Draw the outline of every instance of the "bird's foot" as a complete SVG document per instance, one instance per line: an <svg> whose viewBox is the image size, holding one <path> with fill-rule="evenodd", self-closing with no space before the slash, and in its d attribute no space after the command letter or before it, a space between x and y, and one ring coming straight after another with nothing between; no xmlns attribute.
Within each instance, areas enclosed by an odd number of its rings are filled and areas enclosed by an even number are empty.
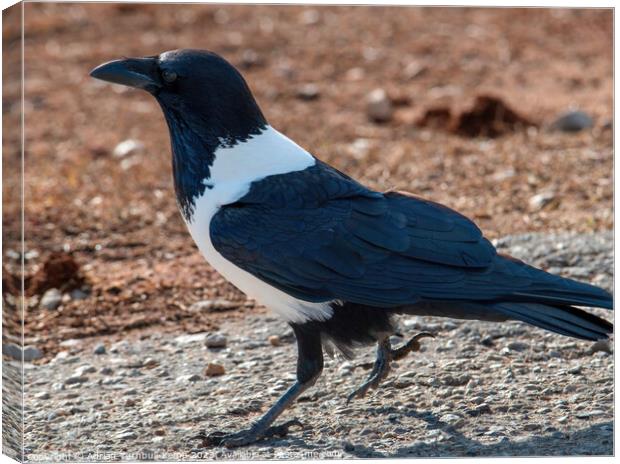
<svg viewBox="0 0 620 464"><path fill-rule="evenodd" d="M377 352L377 356L368 378L363 384L352 392L347 398L347 404L356 397L363 398L370 388L377 388L380 382L386 377L390 370L390 358L391 346L388 338L378 343Z"/></svg>
<svg viewBox="0 0 620 464"><path fill-rule="evenodd" d="M400 347L396 349L390 349L390 354L391 360L399 360L401 359L411 352L415 352L420 350L420 344L418 340L422 338L435 338L434 334L427 332L421 332L412 337L409 341Z"/></svg>
<svg viewBox="0 0 620 464"><path fill-rule="evenodd" d="M426 332L422 332L417 334L402 346L396 349L392 349L389 338L379 342L377 349L377 356L372 368L372 370L366 382L352 392L347 399L347 404L356 397L363 398L370 388L376 389L380 383L388 374L390 370L390 366L392 361L401 359L411 352L419 351L420 347L419 339L427 337L435 338L433 334ZM366 367L365 364L360 367Z"/></svg>
<svg viewBox="0 0 620 464"><path fill-rule="evenodd" d="M226 433L218 431L209 434L203 432L195 436L194 439L202 440L202 446L206 448L220 446L225 446L229 448L239 447L249 445L265 439L276 437L282 437L287 435L290 427L295 426L302 428L304 427L299 420L293 419L280 425L267 427L255 426L249 429L233 433Z"/></svg>

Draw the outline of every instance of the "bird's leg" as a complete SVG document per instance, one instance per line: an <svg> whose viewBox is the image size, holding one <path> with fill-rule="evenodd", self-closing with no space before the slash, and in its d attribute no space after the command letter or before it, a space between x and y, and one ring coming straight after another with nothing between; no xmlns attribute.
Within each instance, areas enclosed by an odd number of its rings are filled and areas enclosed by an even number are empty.
<svg viewBox="0 0 620 464"><path fill-rule="evenodd" d="M412 351L418 351L420 348L419 339L426 337L434 337L433 333L421 332L413 337L406 343L402 346L396 349L392 349L390 343L389 336L379 341L377 347L377 356L371 372L367 380L350 394L347 399L347 404L355 397L364 397L370 388L376 389L380 383L388 374L390 370L390 365L392 361L401 359Z"/></svg>
<svg viewBox="0 0 620 464"><path fill-rule="evenodd" d="M367 380L350 394L347 399L348 404L353 398L357 397L361 398L365 396L370 387L377 388L379 384L387 375L390 369L390 359L391 345L388 336L378 342L376 360Z"/></svg>
<svg viewBox="0 0 620 464"><path fill-rule="evenodd" d="M304 330L302 325L291 324L297 339L298 347L297 380L277 402L256 422L248 429L233 433L214 432L209 434L202 433L194 437L201 440L204 447L216 446L237 447L251 444L263 439L278 436L285 436L288 432L289 427L296 425L302 427L301 423L295 419L288 421L278 426L271 425L280 414L301 395L304 391L315 383L323 368L323 355L320 334Z"/></svg>

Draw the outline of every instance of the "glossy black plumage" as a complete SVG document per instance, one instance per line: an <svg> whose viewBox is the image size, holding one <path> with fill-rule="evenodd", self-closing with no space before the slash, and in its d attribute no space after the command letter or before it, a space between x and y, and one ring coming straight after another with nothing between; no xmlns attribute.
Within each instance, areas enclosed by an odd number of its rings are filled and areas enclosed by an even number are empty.
<svg viewBox="0 0 620 464"><path fill-rule="evenodd" d="M497 303L535 303L554 306L581 305L611 308L611 296L602 289L546 273L512 258L497 255L494 248L471 221L446 207L397 192L381 193L371 191L333 168L320 162L304 171L269 177L253 184L248 194L233 204L223 207L213 218L210 228L211 240L220 253L238 266L274 286L302 300L314 302L337 301L382 308L414 308L418 302L451 302L455 313L460 311L456 307L474 303L487 305L486 311L500 319L502 315L527 321L543 320L529 316L532 306L513 309ZM474 310L471 318L479 318Z"/></svg>

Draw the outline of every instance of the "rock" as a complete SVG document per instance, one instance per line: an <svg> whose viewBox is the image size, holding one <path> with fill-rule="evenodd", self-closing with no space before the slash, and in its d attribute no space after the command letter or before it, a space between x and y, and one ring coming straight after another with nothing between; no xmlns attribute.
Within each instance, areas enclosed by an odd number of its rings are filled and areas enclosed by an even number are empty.
<svg viewBox="0 0 620 464"><path fill-rule="evenodd" d="M137 434L135 432L131 431L122 431L115 435L115 438L121 440L129 440L137 438Z"/></svg>
<svg viewBox="0 0 620 464"><path fill-rule="evenodd" d="M186 383L195 382L201 379L201 376L197 374L193 374L189 375L184 375L177 377L176 382L179 383Z"/></svg>
<svg viewBox="0 0 620 464"><path fill-rule="evenodd" d="M529 201L529 206L532 211L537 211L541 210L546 206L550 204L556 197L554 192L549 191L547 192L542 192L531 197Z"/></svg>
<svg viewBox="0 0 620 464"><path fill-rule="evenodd" d="M527 343L515 341L514 342L510 342L506 347L512 351L522 352L527 350L528 348L529 350L529 346Z"/></svg>
<svg viewBox="0 0 620 464"><path fill-rule="evenodd" d="M462 424L463 423L463 419L459 416L458 415L449 413L444 415L440 417L440 421L456 427Z"/></svg>
<svg viewBox="0 0 620 464"><path fill-rule="evenodd" d="M366 159L370 151L371 145L370 141L365 138L356 138L352 143L347 146L347 152L354 158L359 161Z"/></svg>
<svg viewBox="0 0 620 464"><path fill-rule="evenodd" d="M205 340L205 346L208 348L222 348L226 347L227 343L227 338L223 335L218 333L214 333L207 336Z"/></svg>
<svg viewBox="0 0 620 464"><path fill-rule="evenodd" d="M199 333L179 336L174 339L175 344L183 346L187 344L199 342L204 343L206 340L209 334L208 332Z"/></svg>
<svg viewBox="0 0 620 464"><path fill-rule="evenodd" d="M53 310L57 309L60 305L62 301L62 295L60 291L55 288L51 288L45 292L41 299L40 304L45 308L49 310Z"/></svg>
<svg viewBox="0 0 620 464"><path fill-rule="evenodd" d="M106 348L104 344L102 343L98 343L93 350L93 353L96 355L102 355L106 353Z"/></svg>
<svg viewBox="0 0 620 464"><path fill-rule="evenodd" d="M84 374L92 373L96 372L96 368L91 365L87 364L79 367L75 370L74 375L80 377L86 375Z"/></svg>
<svg viewBox="0 0 620 464"><path fill-rule="evenodd" d="M281 341L278 335L272 335L268 337L268 341L270 344L271 345L275 347L281 345Z"/></svg>
<svg viewBox="0 0 620 464"><path fill-rule="evenodd" d="M348 441L344 441L342 446L343 446L344 451L349 452L353 452L355 449L355 445Z"/></svg>
<svg viewBox="0 0 620 464"><path fill-rule="evenodd" d="M240 302L234 302L222 299L214 299L212 300L205 300L196 302L189 306L188 310L192 312L214 311L225 311L235 309L240 306Z"/></svg>
<svg viewBox="0 0 620 464"><path fill-rule="evenodd" d="M84 376L76 375L72 375L65 380L65 385L80 384L88 381L88 377Z"/></svg>
<svg viewBox="0 0 620 464"><path fill-rule="evenodd" d="M22 352L21 347L18 346L12 343L2 344L2 351L3 355L10 357L14 359L21 360L22 356Z"/></svg>
<svg viewBox="0 0 620 464"><path fill-rule="evenodd" d="M25 346L23 352L23 358L25 362L29 362L33 360L39 359L43 357L43 353L37 348L32 346Z"/></svg>
<svg viewBox="0 0 620 464"><path fill-rule="evenodd" d="M75 348L79 347L82 343L82 340L78 339L66 339L68 340L63 340L59 345L66 348Z"/></svg>
<svg viewBox="0 0 620 464"><path fill-rule="evenodd" d="M570 111L561 115L551 124L550 129L563 132L575 133L594 126L593 120L589 115L582 111Z"/></svg>
<svg viewBox="0 0 620 464"><path fill-rule="evenodd" d="M428 70L427 66L417 61L410 61L405 67L402 72L404 78L408 80L414 79L421 76Z"/></svg>
<svg viewBox="0 0 620 464"><path fill-rule="evenodd" d="M207 376L217 376L224 375L226 371L224 366L220 364L211 362L206 365L205 374Z"/></svg>
<svg viewBox="0 0 620 464"><path fill-rule="evenodd" d="M609 342L605 340L599 340L594 343L590 346L588 350L588 354L593 354L599 352L604 352L610 354L612 353L611 347Z"/></svg>
<svg viewBox="0 0 620 464"><path fill-rule="evenodd" d="M59 417L63 417L67 415L68 413L66 410L62 409L58 409L48 414L47 419L48 421L52 421L58 418Z"/></svg>
<svg viewBox="0 0 620 464"><path fill-rule="evenodd" d="M306 101L310 101L318 99L320 95L319 87L316 84L308 83L300 86L296 91L296 98Z"/></svg>
<svg viewBox="0 0 620 464"><path fill-rule="evenodd" d="M576 375L581 373L581 365L576 365L578 366L573 367L568 370L568 373L571 374Z"/></svg>
<svg viewBox="0 0 620 464"><path fill-rule="evenodd" d="M537 430L541 428L541 424L535 423L527 423L522 426L522 429L526 431L533 431Z"/></svg>
<svg viewBox="0 0 620 464"><path fill-rule="evenodd" d="M99 372L103 375L109 375L113 374L114 370L112 368L108 367L102 367Z"/></svg>
<svg viewBox="0 0 620 464"><path fill-rule="evenodd" d="M458 376L447 375L441 378L442 384L448 386L462 386L468 383L471 378L470 374L465 373Z"/></svg>
<svg viewBox="0 0 620 464"><path fill-rule="evenodd" d="M491 413L492 411L489 405L485 403L480 404L474 408L467 411L468 414L475 417L485 414Z"/></svg>
<svg viewBox="0 0 620 464"><path fill-rule="evenodd" d="M65 385L62 383L58 382L52 384L52 391L60 391L65 390Z"/></svg>
<svg viewBox="0 0 620 464"><path fill-rule="evenodd" d="M50 394L47 392L40 392L36 394L35 393L34 397L39 400L46 400L50 398Z"/></svg>
<svg viewBox="0 0 620 464"><path fill-rule="evenodd" d="M240 64L240 67L247 69L258 67L263 65L264 63L260 56L255 50L251 49L247 49L242 52Z"/></svg>
<svg viewBox="0 0 620 464"><path fill-rule="evenodd" d="M70 292L70 295L71 299L76 300L82 300L87 299L89 295L85 292L80 289L75 289Z"/></svg>
<svg viewBox="0 0 620 464"><path fill-rule="evenodd" d="M393 116L393 107L392 103L384 89L379 88L372 91L367 97L367 101L366 110L368 118L372 121L380 123L390 121Z"/></svg>
<svg viewBox="0 0 620 464"><path fill-rule="evenodd" d="M145 145L141 142L137 140L133 139L129 139L119 143L114 149L113 152L113 156L117 158L122 158L133 155L143 153L145 150Z"/></svg>

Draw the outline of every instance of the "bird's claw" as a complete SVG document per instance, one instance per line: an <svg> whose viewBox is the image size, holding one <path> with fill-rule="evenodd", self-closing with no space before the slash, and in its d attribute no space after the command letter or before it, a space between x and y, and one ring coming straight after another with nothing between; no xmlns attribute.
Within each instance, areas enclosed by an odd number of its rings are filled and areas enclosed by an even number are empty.
<svg viewBox="0 0 620 464"><path fill-rule="evenodd" d="M233 433L228 433L217 431L208 434L205 432L200 433L192 438L202 441L202 446L206 448L221 446L232 448L248 445L266 439L276 437L283 437L287 435L290 427L295 426L303 428L302 424L298 419L294 419L280 425L268 427L263 430L258 430L254 428Z"/></svg>
<svg viewBox="0 0 620 464"><path fill-rule="evenodd" d="M347 398L347 404L356 397L363 398L370 388L376 389L384 378L388 375L392 361L401 359L411 352L419 351L420 347L419 339L428 337L433 338L436 336L428 332L422 332L417 334L402 346L396 349L392 349L388 338L379 343L376 361L371 364L372 370L366 382L352 392ZM367 364L360 364L358 367L366 368Z"/></svg>
<svg viewBox="0 0 620 464"><path fill-rule="evenodd" d="M349 404L352 399L357 398L364 398L370 388L377 388L381 379L374 376L370 378L359 387L352 392L348 395L346 403Z"/></svg>
<svg viewBox="0 0 620 464"><path fill-rule="evenodd" d="M390 349L389 351L391 360L397 360L401 359L405 356L411 352L415 352L420 350L420 344L418 340L425 338L435 338L435 335L429 332L420 332L412 337L409 341L402 346L396 349Z"/></svg>

